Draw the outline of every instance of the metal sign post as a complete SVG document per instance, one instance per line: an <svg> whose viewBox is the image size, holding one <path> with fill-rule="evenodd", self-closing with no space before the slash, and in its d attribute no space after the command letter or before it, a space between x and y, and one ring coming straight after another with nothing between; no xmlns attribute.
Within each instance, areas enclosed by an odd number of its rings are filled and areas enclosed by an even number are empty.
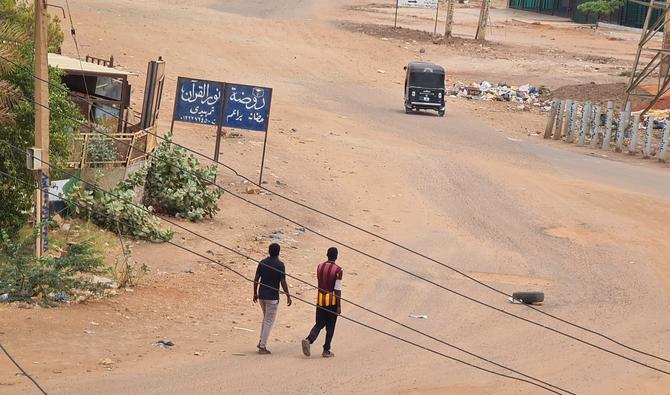
<svg viewBox="0 0 670 395"><path fill-rule="evenodd" d="M264 140L260 171L259 187L262 183L263 171L267 144L270 112L272 96L272 88L260 87L246 85L226 83L225 90L225 96L223 107L222 125L226 127L263 132L265 133Z"/></svg>
<svg viewBox="0 0 670 395"><path fill-rule="evenodd" d="M396 0L395 13L394 28L397 28L398 12L399 4L399 0Z"/></svg>

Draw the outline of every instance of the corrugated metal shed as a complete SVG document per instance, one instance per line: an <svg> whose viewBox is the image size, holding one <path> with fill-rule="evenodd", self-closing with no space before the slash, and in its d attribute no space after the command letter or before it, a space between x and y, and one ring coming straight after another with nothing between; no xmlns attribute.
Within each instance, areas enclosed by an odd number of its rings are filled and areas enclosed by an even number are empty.
<svg viewBox="0 0 670 395"><path fill-rule="evenodd" d="M138 75L135 73L131 72L83 61L73 58L57 54L49 53L48 56L48 60L49 66L51 66L73 74L99 75L118 76Z"/></svg>

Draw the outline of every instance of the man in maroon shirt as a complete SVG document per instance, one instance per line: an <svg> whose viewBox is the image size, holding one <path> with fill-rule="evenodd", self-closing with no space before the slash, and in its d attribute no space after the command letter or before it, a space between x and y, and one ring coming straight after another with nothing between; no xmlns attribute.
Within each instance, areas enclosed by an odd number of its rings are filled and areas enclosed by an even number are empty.
<svg viewBox="0 0 670 395"><path fill-rule="evenodd" d="M327 252L328 261L322 263L317 266L318 289L316 316L316 322L306 339L302 339L302 350L305 356L310 356L310 346L317 338L321 330L326 327L326 338L324 343L322 356L326 358L335 356L330 350L335 328L337 317L341 312L341 282L343 274L342 268L335 263L338 256L338 250L334 247L330 247Z"/></svg>

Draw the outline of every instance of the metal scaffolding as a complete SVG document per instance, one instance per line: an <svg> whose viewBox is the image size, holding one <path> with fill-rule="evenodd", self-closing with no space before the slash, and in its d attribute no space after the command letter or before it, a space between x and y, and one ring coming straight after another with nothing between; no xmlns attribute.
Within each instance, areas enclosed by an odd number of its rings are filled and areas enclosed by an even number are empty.
<svg viewBox="0 0 670 395"><path fill-rule="evenodd" d="M647 11L635 59L626 93L625 104L633 97L639 97L646 105L642 110L641 116L646 114L670 88L670 34L666 32L670 29L669 3L665 2L659 2L652 0L648 2L637 0L628 0L634 3L647 7ZM663 40L660 48L652 44L652 39L663 30ZM650 53L654 55L643 68L640 64L643 53ZM650 23L654 10L661 10L661 14L654 22ZM647 87L646 92L642 87ZM653 87L651 91L647 90Z"/></svg>

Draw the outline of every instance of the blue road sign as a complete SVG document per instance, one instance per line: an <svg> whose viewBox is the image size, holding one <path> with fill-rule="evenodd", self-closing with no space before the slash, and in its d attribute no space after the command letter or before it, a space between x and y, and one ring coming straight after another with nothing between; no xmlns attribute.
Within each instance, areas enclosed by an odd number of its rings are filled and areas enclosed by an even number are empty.
<svg viewBox="0 0 670 395"><path fill-rule="evenodd" d="M223 120L223 126L228 128L245 129L255 131L267 132L269 124L269 119L272 95L272 89L268 88L226 83L226 89Z"/></svg>
<svg viewBox="0 0 670 395"><path fill-rule="evenodd" d="M177 92L175 100L174 120L208 125L219 125L222 109L224 86L223 82L192 79L179 77L177 83Z"/></svg>

